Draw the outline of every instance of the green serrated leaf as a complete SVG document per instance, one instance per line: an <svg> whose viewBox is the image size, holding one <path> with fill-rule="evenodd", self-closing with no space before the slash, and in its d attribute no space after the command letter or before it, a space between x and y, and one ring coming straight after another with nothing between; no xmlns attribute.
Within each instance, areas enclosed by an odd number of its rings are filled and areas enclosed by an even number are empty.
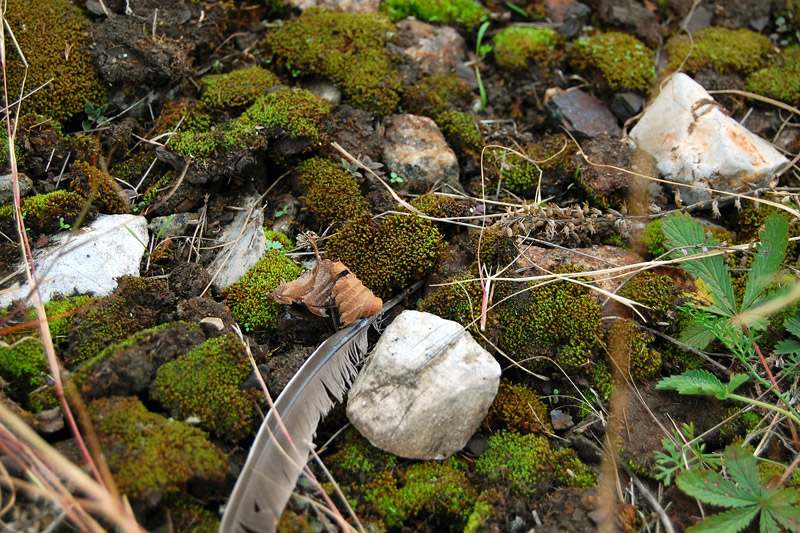
<svg viewBox="0 0 800 533"><path fill-rule="evenodd" d="M783 355L796 354L800 353L800 342L792 339L788 340L783 340L777 343L775 348L774 353L778 355Z"/></svg>
<svg viewBox="0 0 800 533"><path fill-rule="evenodd" d="M754 305L765 289L773 280L779 269L784 259L788 242L788 223L784 218L776 214L768 216L765 222L765 228L760 235L760 242L756 248L755 258L748 276L748 281L742 303L742 310L748 310Z"/></svg>
<svg viewBox="0 0 800 533"><path fill-rule="evenodd" d="M734 316L736 312L736 307L732 284L723 256L719 255L680 263L680 267L694 276L698 277L711 286L714 301L719 309L723 311L726 316ZM662 224L662 231L666 240L666 244L670 249L679 248L686 248L674 253L671 257L681 257L698 254L703 252L702 246L716 246L720 243L713 239L706 239L703 227L688 214L678 213L665 218Z"/></svg>
<svg viewBox="0 0 800 533"><path fill-rule="evenodd" d="M716 472L705 470L690 470L679 474L675 482L681 490L690 496L705 503L725 507L743 507L757 505L758 499L747 491L726 479Z"/></svg>
<svg viewBox="0 0 800 533"><path fill-rule="evenodd" d="M721 400L725 399L729 395L733 393L735 389L739 387L749 379L749 376L745 374L731 374L729 381L729 383L725 384L725 398L718 398Z"/></svg>
<svg viewBox="0 0 800 533"><path fill-rule="evenodd" d="M704 349L716 338L713 332L709 329L701 322L695 321L690 324L681 334L679 340L684 343L694 348L702 350Z"/></svg>
<svg viewBox="0 0 800 533"><path fill-rule="evenodd" d="M800 338L800 314L796 314L788 319L784 322L784 328L793 335Z"/></svg>
<svg viewBox="0 0 800 533"><path fill-rule="evenodd" d="M660 390L674 390L681 394L695 395L699 394L708 395L714 395L726 392L725 386L721 383L719 379L710 372L702 369L697 369L686 371L680 375L668 377L659 381L656 388Z"/></svg>
<svg viewBox="0 0 800 533"><path fill-rule="evenodd" d="M747 527L752 521L758 513L758 508L754 506L737 509L714 515L708 518L701 523L687 529L687 533L738 533Z"/></svg>
<svg viewBox="0 0 800 533"><path fill-rule="evenodd" d="M749 452L740 445L735 444L727 447L723 455L724 461L731 478L740 487L758 499L762 492L762 486L760 481L758 468L756 458ZM731 377L731 383L733 383L735 377Z"/></svg>
<svg viewBox="0 0 800 533"><path fill-rule="evenodd" d="M800 509L796 505L798 494L796 490L790 489L780 489L775 495L770 498L770 503L768 507L762 511L762 515L767 514L779 523L789 531L800 531Z"/></svg>

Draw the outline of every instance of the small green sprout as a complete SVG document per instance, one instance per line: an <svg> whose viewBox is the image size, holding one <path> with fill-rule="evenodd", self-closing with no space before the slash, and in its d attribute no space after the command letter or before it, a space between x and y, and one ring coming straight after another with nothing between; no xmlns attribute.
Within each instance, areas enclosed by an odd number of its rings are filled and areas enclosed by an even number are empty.
<svg viewBox="0 0 800 533"><path fill-rule="evenodd" d="M108 104L96 107L90 102L86 100L84 110L87 116L86 120L82 121L82 126L85 131L91 130L95 127L100 127L108 120L104 115L107 109L107 105Z"/></svg>
<svg viewBox="0 0 800 533"><path fill-rule="evenodd" d="M67 223L65 223L64 218L65 217L61 217L59 218L60 230L70 231L69 230L71 229L71 225Z"/></svg>
<svg viewBox="0 0 800 533"><path fill-rule="evenodd" d="M289 205L285 205L280 209L276 211L274 216L275 218L279 218L283 216L287 213L289 209Z"/></svg>
<svg viewBox="0 0 800 533"><path fill-rule="evenodd" d="M403 183L404 179L395 172L391 172L390 175L390 183L395 184Z"/></svg>

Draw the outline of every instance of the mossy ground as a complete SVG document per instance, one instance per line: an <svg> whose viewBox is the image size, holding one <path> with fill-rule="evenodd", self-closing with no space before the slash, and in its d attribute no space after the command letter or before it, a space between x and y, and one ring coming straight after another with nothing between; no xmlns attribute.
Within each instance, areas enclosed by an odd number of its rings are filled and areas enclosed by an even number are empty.
<svg viewBox="0 0 800 533"><path fill-rule="evenodd" d="M709 27L695 33L692 42L687 35L681 34L670 39L666 46L669 58L668 71L675 71L683 64L683 69L688 73L694 73L703 67L722 72L736 72L747 74L765 66L772 47L767 37L747 29L734 30L721 27Z"/></svg>
<svg viewBox="0 0 800 533"><path fill-rule="evenodd" d="M382 3L382 10L389 14L392 20L397 20L410 16L426 21L443 23L454 22L464 25L468 31L476 30L481 23L489 19L489 15L478 3L471 0L416 0L411 2L400 0L390 0Z"/></svg>
<svg viewBox="0 0 800 533"><path fill-rule="evenodd" d="M258 66L254 66L237 70L225 74L216 74L204 76L199 81L202 91L201 100L208 106L214 108L226 108L243 106L252 104L270 88L280 84L280 79L271 72Z"/></svg>
<svg viewBox="0 0 800 533"><path fill-rule="evenodd" d="M299 182L306 187L307 191L305 199L307 207L321 224L329 224L335 222L344 222L355 219L362 219L370 214L369 205L362 195L358 183L353 175L340 164L329 159L319 158L312 158L299 165L297 169Z"/></svg>
<svg viewBox="0 0 800 533"><path fill-rule="evenodd" d="M795 105L800 101L800 86L797 82L800 77L800 46L796 45L783 50L770 65L749 75L745 82L745 89L754 93Z"/></svg>
<svg viewBox="0 0 800 533"><path fill-rule="evenodd" d="M588 38L580 38L573 42L569 49L572 56L572 64L578 69L596 73L612 91L629 90L636 90L642 92L647 92L651 82L655 76L655 63L653 58L654 52L634 36L618 32L598 33Z"/></svg>
<svg viewBox="0 0 800 533"><path fill-rule="evenodd" d="M314 8L304 11L302 15L285 23L279 28L267 34L265 41L278 63L292 75L324 75L341 85L348 100L358 107L383 115L391 114L396 108L400 98L401 86L400 77L395 67L396 60L384 45L397 30L384 14L351 14L340 12L330 12Z"/></svg>
<svg viewBox="0 0 800 533"><path fill-rule="evenodd" d="M29 238L34 239L43 234L51 234L71 229L76 223L82 213L86 212L82 220L86 224L97 216L97 209L91 206L87 199L76 193L63 190L58 190L51 193L36 195L22 200L21 208L26 229ZM7 204L0 207L0 231L9 236L15 236L17 233L13 205Z"/></svg>
<svg viewBox="0 0 800 533"><path fill-rule="evenodd" d="M550 65L558 62L563 55L563 47L565 39L552 28L538 28L514 26L510 26L498 32L493 39L493 50L496 63L501 69L517 70L526 68L530 62L534 62L546 70Z"/></svg>
<svg viewBox="0 0 800 533"><path fill-rule="evenodd" d="M183 420L192 417L198 418L200 427L221 438L235 442L249 434L253 429L255 419L253 404L260 394L254 390L245 393L239 387L252 370L243 345L234 334L213 338L182 356L159 367L154 384L153 398L159 402L178 419Z"/></svg>

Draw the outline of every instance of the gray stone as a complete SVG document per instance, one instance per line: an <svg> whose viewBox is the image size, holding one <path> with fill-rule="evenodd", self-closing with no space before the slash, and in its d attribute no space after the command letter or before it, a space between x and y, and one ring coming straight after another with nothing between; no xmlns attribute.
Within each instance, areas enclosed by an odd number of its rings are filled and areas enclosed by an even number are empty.
<svg viewBox="0 0 800 533"><path fill-rule="evenodd" d="M223 231L217 242L223 246L208 268L214 280L214 284L220 289L224 289L240 280L266 253L266 238L263 231L264 219L262 207L256 204L260 198L258 194L244 199L241 207L234 219Z"/></svg>
<svg viewBox="0 0 800 533"><path fill-rule="evenodd" d="M622 131L617 122L616 118L606 106L601 101L589 94L579 89L572 89L553 96L545 106L552 119L560 126L564 126L570 132L584 138L592 138L598 135L605 133L611 136L621 136Z"/></svg>
<svg viewBox="0 0 800 533"><path fill-rule="evenodd" d="M0 205L11 204L13 201L13 177L10 173L8 174L0 175ZM19 173L19 182L20 196L25 197L31 189L33 185L31 179L23 173Z"/></svg>
<svg viewBox="0 0 800 533"><path fill-rule="evenodd" d="M446 458L463 448L484 419L499 387L501 368L491 355L473 340L470 334L459 324L428 313L407 310L397 317L385 331L350 391L347 407L347 415L351 422L373 445L398 456L426 460Z"/></svg>
<svg viewBox="0 0 800 533"><path fill-rule="evenodd" d="M391 184L399 192L421 194L429 191L437 183L458 182L459 174L458 162L454 151L449 147L436 123L428 117L406 114L389 117L385 125L383 158L388 174L394 172L402 178L403 182Z"/></svg>
<svg viewBox="0 0 800 533"><path fill-rule="evenodd" d="M178 213L168 216L161 216L153 218L148 225L148 229L160 239L163 238L183 236L188 236L193 233L200 219L199 213Z"/></svg>
<svg viewBox="0 0 800 533"><path fill-rule="evenodd" d="M644 150L655 158L658 171L663 178L693 187L678 186L682 202L689 204L710 200L712 196L709 188L727 192L746 192L755 188L766 186L774 174L788 164L788 160L766 141L749 131L725 113L702 86L685 74L679 73L669 79L653 102L646 108L642 117L630 133L631 138Z"/></svg>
<svg viewBox="0 0 800 533"><path fill-rule="evenodd" d="M117 287L116 278L122 276L139 276L140 263L148 241L147 222L144 217L129 215L100 215L89 225L72 232L63 232L52 237L47 246L34 252L34 264L38 275L40 293L45 303L57 294L91 293L100 297L111 294ZM0 307L8 307L14 298L27 298L29 291L27 283L21 286L18 282L7 291L0 294Z"/></svg>

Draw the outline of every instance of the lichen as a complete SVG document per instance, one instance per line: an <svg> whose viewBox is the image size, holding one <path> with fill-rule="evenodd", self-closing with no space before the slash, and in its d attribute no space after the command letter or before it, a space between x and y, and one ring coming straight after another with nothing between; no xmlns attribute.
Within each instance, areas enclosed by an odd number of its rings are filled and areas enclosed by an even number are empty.
<svg viewBox="0 0 800 533"><path fill-rule="evenodd" d="M280 305L266 297L277 287L282 279L288 282L298 277L303 270L278 250L268 250L264 256L247 272L243 278L223 291L222 296L239 323L249 332L274 328L280 311Z"/></svg>
<svg viewBox="0 0 800 533"><path fill-rule="evenodd" d="M299 182L308 189L305 198L307 206L321 224L329 224L333 222L343 222L355 219L361 219L370 215L369 205L362 195L358 184L354 177L339 164L329 159L316 157L303 162L297 169Z"/></svg>
<svg viewBox="0 0 800 533"><path fill-rule="evenodd" d="M712 69L721 72L735 72L747 74L765 66L766 60L772 49L771 44L766 36L747 29L730 29L716 26L706 28L695 33L692 39L686 34L675 35L666 44L669 60L667 71L677 70L685 59L682 69L691 74L703 68Z"/></svg>
<svg viewBox="0 0 800 533"><path fill-rule="evenodd" d="M258 66L247 67L224 74L214 74L205 76L199 80L202 91L201 100L210 107L223 109L248 105L254 102L270 88L280 84L279 78L269 71Z"/></svg>
<svg viewBox="0 0 800 533"><path fill-rule="evenodd" d="M234 442L248 435L253 428L255 419L253 407L257 394L253 388L244 393L239 387L252 370L241 341L233 333L222 337L213 338L174 360L161 365L157 371L152 397L163 405L174 417L183 420L193 417L198 418L200 427L221 438Z"/></svg>
<svg viewBox="0 0 800 533"><path fill-rule="evenodd" d="M661 354L651 346L654 339L652 335L639 329L634 321L626 319L618 319L611 326L608 333L609 350L610 356L614 358L623 373L630 376L635 380L642 380L651 376L660 369L662 360Z"/></svg>
<svg viewBox="0 0 800 533"><path fill-rule="evenodd" d="M70 185L73 190L85 198L98 208L102 213L117 214L130 212L128 202L123 196L121 188L114 180L112 176L84 161L78 161L72 164L72 179Z"/></svg>
<svg viewBox="0 0 800 533"><path fill-rule="evenodd" d="M552 433L553 429L549 419L548 408L543 402L539 394L526 386L503 380L500 385L497 395L488 412L484 425L491 430L503 428L515 430L522 434L533 433Z"/></svg>
<svg viewBox="0 0 800 533"><path fill-rule="evenodd" d="M85 50L88 44L85 32L91 21L70 0L29 0L13 3L4 15L13 32L18 47L24 52L28 67L27 73L18 55L16 46L8 46L9 60L6 79L10 95L16 98L20 93L22 79L25 75L25 94L44 85L43 89L34 92L25 98L23 106L29 111L62 121L82 112L87 101L98 105L106 100L107 91Z"/></svg>
<svg viewBox="0 0 800 533"><path fill-rule="evenodd" d="M431 221L419 217L394 214L386 217L380 226L376 226L370 219L354 220L344 225L328 242L327 249L332 258L339 259L369 288L379 297L385 297L393 291L405 288L411 283L420 279L431 270L444 247L443 236Z"/></svg>
<svg viewBox="0 0 800 533"><path fill-rule="evenodd" d="M403 109L408 113L427 116L437 121L441 114L448 110L454 110L468 104L471 99L471 92L465 82L456 75L448 74L436 74L438 75L427 76L422 78L408 88L403 95Z"/></svg>
<svg viewBox="0 0 800 533"><path fill-rule="evenodd" d="M594 35L590 37L580 37L569 47L569 51L572 55L572 65L581 70L586 70L597 73L611 91L628 90L635 90L646 92L655 74L655 64L653 58L653 51L635 37L628 34L617 32L608 32Z"/></svg>
<svg viewBox="0 0 800 533"><path fill-rule="evenodd" d="M72 227L87 206L87 200L76 193L62 190L58 190L50 193L37 195L22 200L21 208L25 225L29 238L34 239L43 234L52 234ZM14 210L11 204L0 206L0 231L9 236L17 234L16 223L14 219ZM97 209L90 206L83 220L84 224L94 219L97 214Z"/></svg>
<svg viewBox="0 0 800 533"><path fill-rule="evenodd" d="M745 89L749 91L794 105L800 101L800 86L797 82L800 77L800 46L794 46L784 49L770 65L749 75L745 81Z"/></svg>
<svg viewBox="0 0 800 533"><path fill-rule="evenodd" d="M547 437L535 434L522 435L514 431L501 430L490 437L485 450L475 464L475 475L483 477L493 482L501 483L509 488L512 493L520 497L533 500L545 493L551 487L556 466L556 461Z"/></svg>
<svg viewBox="0 0 800 533"><path fill-rule="evenodd" d="M170 421L158 414L149 412L137 398L112 397L96 400L88 405L88 412L119 491L133 499L145 499L182 492L192 482L215 484L223 482L227 471L227 461L225 455L208 441L207 435L202 431L178 421Z"/></svg>
<svg viewBox="0 0 800 533"><path fill-rule="evenodd" d="M489 15L480 4L471 0L415 0L410 2L403 0L388 0L383 2L381 9L389 14L392 20L397 20L411 16L420 20L431 22L449 23L454 22L461 24L469 31L476 29L481 23L489 19Z"/></svg>
<svg viewBox="0 0 800 533"><path fill-rule="evenodd" d="M265 41L280 65L294 75L324 75L341 86L346 98L357 107L383 115L391 114L397 107L401 90L400 76L394 66L395 58L383 45L396 33L396 28L384 14L353 14L312 8L304 11L300 16L285 23L279 28L267 34Z"/></svg>
<svg viewBox="0 0 800 533"><path fill-rule="evenodd" d="M493 39L493 50L496 63L501 69L517 70L526 68L529 61L533 61L544 69L561 60L563 54L559 50L563 45L565 41L564 37L551 28L538 28L514 26L509 26L498 32Z"/></svg>

